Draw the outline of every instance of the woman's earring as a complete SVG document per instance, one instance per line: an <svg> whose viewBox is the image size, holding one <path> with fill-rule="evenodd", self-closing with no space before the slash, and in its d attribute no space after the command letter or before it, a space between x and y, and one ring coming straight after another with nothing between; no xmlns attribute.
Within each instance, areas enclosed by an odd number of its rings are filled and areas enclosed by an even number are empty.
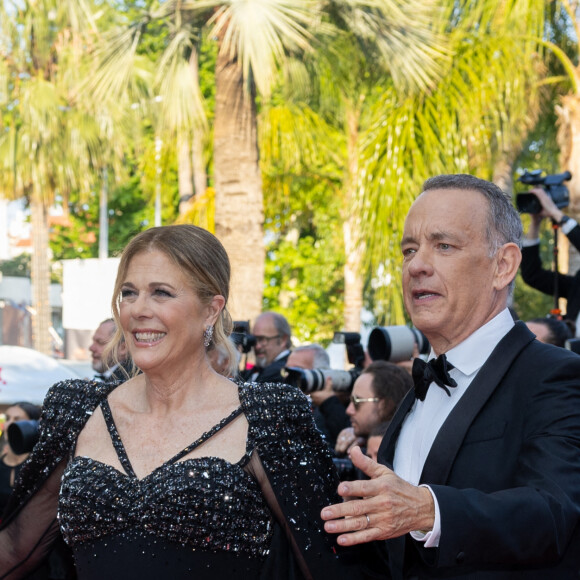
<svg viewBox="0 0 580 580"><path fill-rule="evenodd" d="M212 340L214 328L213 325L210 325L205 328L203 335L204 339L204 345L206 348L210 346Z"/></svg>

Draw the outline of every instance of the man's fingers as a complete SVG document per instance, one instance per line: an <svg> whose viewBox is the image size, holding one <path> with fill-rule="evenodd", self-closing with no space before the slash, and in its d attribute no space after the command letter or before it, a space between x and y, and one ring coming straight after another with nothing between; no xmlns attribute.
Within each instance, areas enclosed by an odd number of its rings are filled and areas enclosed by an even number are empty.
<svg viewBox="0 0 580 580"><path fill-rule="evenodd" d="M374 461L362 452L359 446L355 446L350 451L349 455L354 465L372 479L373 479L385 474L388 468Z"/></svg>
<svg viewBox="0 0 580 580"><path fill-rule="evenodd" d="M364 500L354 500L325 507L321 513L322 520L330 520L344 518L353 519L366 513L366 510L368 506L364 505ZM342 531L346 531L346 528L339 530Z"/></svg>
<svg viewBox="0 0 580 580"><path fill-rule="evenodd" d="M356 532L365 530L371 527L371 518L369 514L363 514L336 520L328 521L325 524L326 531L337 534L349 532Z"/></svg>
<svg viewBox="0 0 580 580"><path fill-rule="evenodd" d="M373 541L381 539L380 529L373 527L371 516L366 515L325 522L324 526L326 531L330 533L340 534L337 538L337 543L343 546L350 546Z"/></svg>
<svg viewBox="0 0 580 580"><path fill-rule="evenodd" d="M378 540L382 539L378 529L368 529L362 530L357 532L340 535L337 539L337 543L343 546L351 546Z"/></svg>

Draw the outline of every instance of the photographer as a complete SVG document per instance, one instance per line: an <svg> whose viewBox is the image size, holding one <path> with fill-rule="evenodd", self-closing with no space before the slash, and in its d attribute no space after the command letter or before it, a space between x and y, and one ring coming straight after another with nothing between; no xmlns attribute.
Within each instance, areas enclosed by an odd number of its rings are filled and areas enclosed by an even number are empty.
<svg viewBox="0 0 580 580"><path fill-rule="evenodd" d="M350 399L350 403L346 410L351 422L351 428L343 430L337 439L335 451L338 456L347 455L354 445L366 446L366 441L370 434L376 426L391 419L397 407L407 393L413 386L413 380L406 370L392 363L381 360L377 360L366 367L354 384Z"/></svg>
<svg viewBox="0 0 580 580"><path fill-rule="evenodd" d="M0 452L0 515L1 515L12 491L17 476L20 470L22 465L29 455L29 453L18 454L13 451L9 443L7 435L8 427L15 422L27 420L38 420L40 417L40 407L28 402L19 402L9 406L5 413L4 433L2 439L2 449Z"/></svg>
<svg viewBox="0 0 580 580"><path fill-rule="evenodd" d="M309 392L314 406L314 414L316 425L325 436L330 447L334 448L338 434L345 428L350 425L350 420L346 413L346 409L335 392L332 388L332 379L327 376L323 389ZM297 347L289 355L286 366L290 368L313 369L330 369L330 361L328 353L319 344L310 344Z"/></svg>
<svg viewBox="0 0 580 580"><path fill-rule="evenodd" d="M280 371L285 367L292 346L290 326L283 315L273 312L264 312L258 316L254 324L253 332L255 343L253 347L256 359L256 366L241 373L241 379L261 383L285 383Z"/></svg>
<svg viewBox="0 0 580 580"><path fill-rule="evenodd" d="M556 223L574 246L580 251L580 229L577 222L564 214L556 205L550 196L542 188L534 188L529 191L537 197L543 209L538 213L531 214L530 226L523 240L521 270L522 278L529 286L549 295L553 295L557 275L559 296L567 299L567 310L565 318L576 321L580 308L580 271L573 275L558 273L542 268L539 245L540 225L544 218L549 217Z"/></svg>
<svg viewBox="0 0 580 580"><path fill-rule="evenodd" d="M550 344L566 349L566 342L573 337L573 333L570 327L571 322L557 319L552 317L539 317L525 322L528 329L536 335L536 339L543 343Z"/></svg>

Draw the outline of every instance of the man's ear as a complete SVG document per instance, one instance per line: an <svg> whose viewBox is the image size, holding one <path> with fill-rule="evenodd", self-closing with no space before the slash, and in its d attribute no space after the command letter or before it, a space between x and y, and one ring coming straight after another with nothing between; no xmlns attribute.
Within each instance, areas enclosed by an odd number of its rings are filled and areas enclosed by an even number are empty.
<svg viewBox="0 0 580 580"><path fill-rule="evenodd" d="M507 243L499 248L495 256L496 264L495 282L494 286L497 290L501 290L507 287L515 279L522 257L519 247L514 243Z"/></svg>

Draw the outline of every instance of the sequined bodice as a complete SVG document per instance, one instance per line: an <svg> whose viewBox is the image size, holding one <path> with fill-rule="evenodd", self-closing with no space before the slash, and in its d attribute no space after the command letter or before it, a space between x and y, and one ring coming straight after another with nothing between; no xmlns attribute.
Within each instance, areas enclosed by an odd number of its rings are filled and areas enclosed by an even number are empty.
<svg viewBox="0 0 580 580"><path fill-rule="evenodd" d="M260 559L267 553L272 534L271 517L256 481L243 469L255 444L249 431L245 456L235 465L216 457L197 457L179 461L242 412L240 408L170 460L142 479L137 478L126 454L105 401L102 410L125 474L111 466L87 457L77 456L71 460L63 476L59 505L59 521L65 539L75 552L86 553L86 547L115 538L130 544L137 542L140 547L147 546L148 553L167 543L189 548L189 554L195 551L226 552Z"/></svg>

